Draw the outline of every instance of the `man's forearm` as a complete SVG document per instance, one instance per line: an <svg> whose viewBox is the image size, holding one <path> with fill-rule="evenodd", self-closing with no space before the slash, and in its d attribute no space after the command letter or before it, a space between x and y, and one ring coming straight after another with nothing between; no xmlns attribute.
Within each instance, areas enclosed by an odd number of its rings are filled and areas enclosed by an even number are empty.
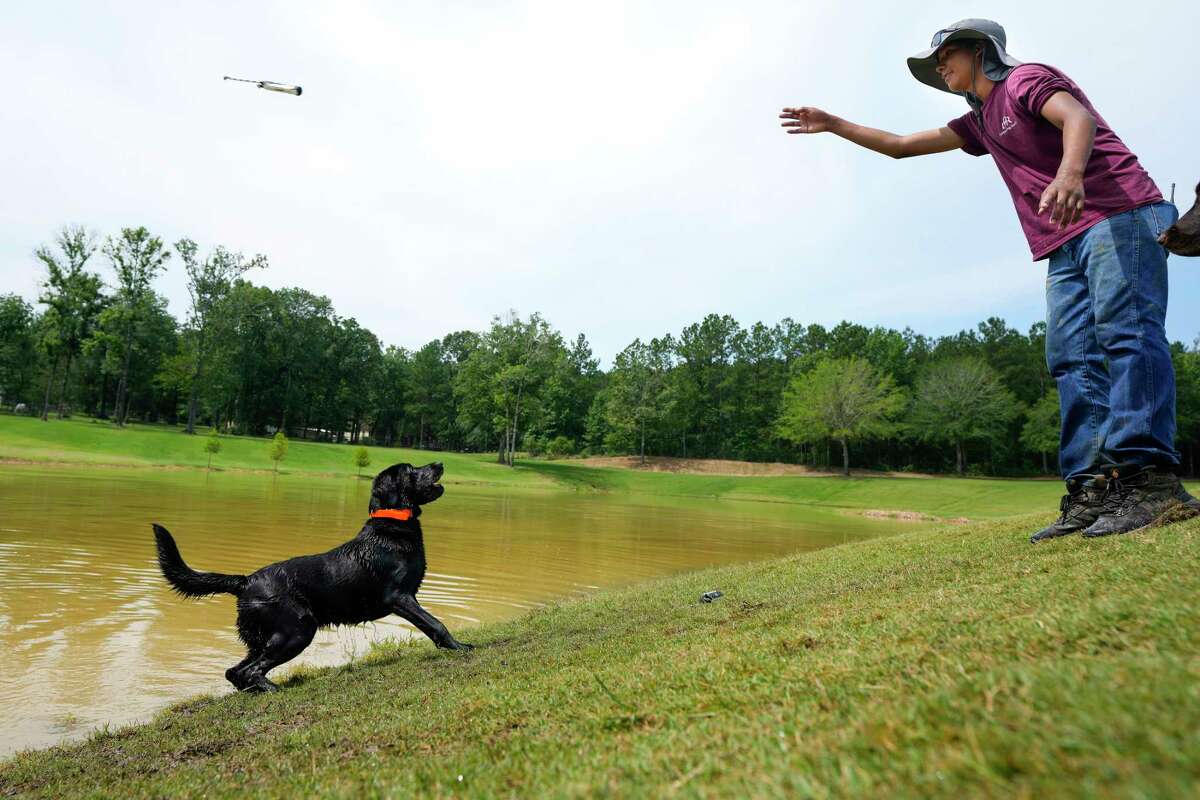
<svg viewBox="0 0 1200 800"><path fill-rule="evenodd" d="M1063 155L1058 172L1058 177L1075 177L1082 178L1092 150L1096 126L1094 119L1086 113L1074 114L1064 121L1062 128L1063 134Z"/></svg>
<svg viewBox="0 0 1200 800"><path fill-rule="evenodd" d="M858 145L882 154L897 158L903 156L902 145L902 137L889 132L856 124L841 118L835 117L829 129L833 133Z"/></svg>

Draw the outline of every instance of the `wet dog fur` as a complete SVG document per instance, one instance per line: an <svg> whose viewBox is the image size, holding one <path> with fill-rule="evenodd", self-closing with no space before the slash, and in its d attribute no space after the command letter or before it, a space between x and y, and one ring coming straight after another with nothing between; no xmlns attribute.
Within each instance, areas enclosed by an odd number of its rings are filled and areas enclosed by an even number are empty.
<svg viewBox="0 0 1200 800"><path fill-rule="evenodd" d="M442 496L443 488L438 482L444 470L439 462L416 468L404 463L390 466L374 478L368 510L409 509L411 519L369 518L355 538L323 554L302 556L271 564L245 576L197 572L186 566L170 533L161 525L153 524L160 568L172 589L190 599L225 592L237 596L237 630L248 651L244 659L226 671L226 677L239 691L274 691L279 688L267 678L267 672L301 654L320 627L367 622L394 613L413 624L440 648L465 650L472 647L456 640L440 621L419 605L415 597L427 570L419 518L422 506Z"/></svg>

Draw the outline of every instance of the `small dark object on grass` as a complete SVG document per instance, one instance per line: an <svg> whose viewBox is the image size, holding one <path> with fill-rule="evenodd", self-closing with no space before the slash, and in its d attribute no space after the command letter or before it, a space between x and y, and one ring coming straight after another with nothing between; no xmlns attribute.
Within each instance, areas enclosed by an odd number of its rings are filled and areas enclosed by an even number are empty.
<svg viewBox="0 0 1200 800"><path fill-rule="evenodd" d="M1200 256L1200 183L1196 188L1197 199L1192 208L1179 219L1173 226L1169 228L1159 237L1159 241L1169 252L1181 256Z"/></svg>
<svg viewBox="0 0 1200 800"><path fill-rule="evenodd" d="M711 603L724 595L720 590L714 590L701 594L700 601L704 603Z"/></svg>
<svg viewBox="0 0 1200 800"><path fill-rule="evenodd" d="M226 672L226 677L239 691L275 691L278 687L266 677L267 672L299 655L308 646L318 628L371 621L393 613L410 622L442 649L470 650L472 646L459 642L414 598L427 571L420 520L421 507L441 497L442 464L434 463L418 468L399 463L384 470L374 479L369 506L370 515L357 537L323 554L297 557L264 567L247 576L194 571L185 564L170 533L160 525L154 525L160 567L169 584L181 595L192 598L225 592L237 596L237 631L249 650L246 658Z"/></svg>

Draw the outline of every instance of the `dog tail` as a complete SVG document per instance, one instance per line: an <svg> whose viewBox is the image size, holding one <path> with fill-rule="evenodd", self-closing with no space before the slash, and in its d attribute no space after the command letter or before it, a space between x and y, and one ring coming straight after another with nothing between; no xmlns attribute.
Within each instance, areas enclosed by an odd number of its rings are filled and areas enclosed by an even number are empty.
<svg viewBox="0 0 1200 800"><path fill-rule="evenodd" d="M227 593L237 595L246 587L247 576L193 571L184 562L173 538L167 529L157 524L153 524L156 541L159 566L166 580L177 593L187 598L197 598L219 593Z"/></svg>

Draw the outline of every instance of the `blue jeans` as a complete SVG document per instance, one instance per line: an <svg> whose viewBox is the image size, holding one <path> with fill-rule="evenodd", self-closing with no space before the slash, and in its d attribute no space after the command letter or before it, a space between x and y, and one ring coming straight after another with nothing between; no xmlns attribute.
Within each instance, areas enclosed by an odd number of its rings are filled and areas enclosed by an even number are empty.
<svg viewBox="0 0 1200 800"><path fill-rule="evenodd" d="M1064 244L1050 255L1047 282L1047 365L1059 389L1061 422L1060 467L1065 480L1096 472L1100 465L1124 463L1176 467L1181 459L1175 449L1175 378L1165 328L1168 293L1167 252L1155 239L1179 217L1174 205L1162 201L1108 217Z"/></svg>

